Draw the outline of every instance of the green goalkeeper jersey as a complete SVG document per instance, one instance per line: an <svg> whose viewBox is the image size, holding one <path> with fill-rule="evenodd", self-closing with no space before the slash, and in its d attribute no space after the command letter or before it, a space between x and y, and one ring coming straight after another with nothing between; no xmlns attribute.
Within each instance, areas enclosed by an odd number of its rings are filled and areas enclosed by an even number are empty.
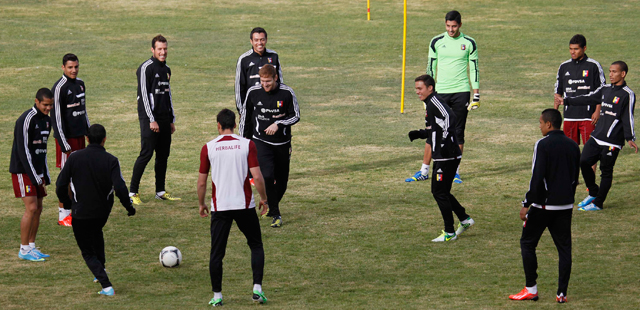
<svg viewBox="0 0 640 310"><path fill-rule="evenodd" d="M470 84L473 89L479 89L478 66L478 56L477 45L474 39L460 32L459 36L455 38L450 37L446 32L433 38L430 43L429 48L429 60L426 73L436 78L436 92L443 94L465 92L470 92ZM469 74L467 74L467 68L469 68Z"/></svg>

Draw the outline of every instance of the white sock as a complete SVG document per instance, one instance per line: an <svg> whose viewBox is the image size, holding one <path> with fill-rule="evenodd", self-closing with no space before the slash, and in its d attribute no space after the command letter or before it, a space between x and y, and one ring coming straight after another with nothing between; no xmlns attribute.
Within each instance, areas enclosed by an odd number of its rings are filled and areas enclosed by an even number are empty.
<svg viewBox="0 0 640 310"><path fill-rule="evenodd" d="M254 284L253 289L255 291L262 292L262 289L261 284Z"/></svg>
<svg viewBox="0 0 640 310"><path fill-rule="evenodd" d="M112 286L111 286L104 288L101 290L106 291L113 288L112 287Z"/></svg>
<svg viewBox="0 0 640 310"><path fill-rule="evenodd" d="M136 195L136 193L134 193L130 192L129 195L129 197L132 197Z"/></svg>
<svg viewBox="0 0 640 310"><path fill-rule="evenodd" d="M167 192L165 191L161 191L156 193L157 196L161 196L165 194Z"/></svg>
<svg viewBox="0 0 640 310"><path fill-rule="evenodd" d="M423 163L421 168L420 170L422 175L424 176L428 175L429 171L429 165Z"/></svg>
<svg viewBox="0 0 640 310"><path fill-rule="evenodd" d="M24 255L25 254L27 254L31 249L32 248L28 245L21 245L20 248L20 253Z"/></svg>
<svg viewBox="0 0 640 310"><path fill-rule="evenodd" d="M64 208L60 208L59 206L59 221L65 220L63 219L65 218L66 216L65 212L66 213Z"/></svg>
<svg viewBox="0 0 640 310"><path fill-rule="evenodd" d="M537 284L532 287L526 287L527 291L531 294L537 294Z"/></svg>
<svg viewBox="0 0 640 310"><path fill-rule="evenodd" d="M222 293L220 292L214 292L214 299L222 299Z"/></svg>
<svg viewBox="0 0 640 310"><path fill-rule="evenodd" d="M35 249L36 247L35 242L33 243L29 243L29 246L31 249Z"/></svg>
<svg viewBox="0 0 640 310"><path fill-rule="evenodd" d="M460 175L459 174L459 170L460 166L458 166L456 172L456 174Z"/></svg>

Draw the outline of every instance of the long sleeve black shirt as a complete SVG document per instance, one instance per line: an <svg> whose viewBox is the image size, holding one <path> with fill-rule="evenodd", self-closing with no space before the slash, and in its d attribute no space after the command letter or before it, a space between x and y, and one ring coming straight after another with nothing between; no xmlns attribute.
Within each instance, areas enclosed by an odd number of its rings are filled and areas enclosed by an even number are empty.
<svg viewBox="0 0 640 310"><path fill-rule="evenodd" d="M260 84L259 69L266 64L271 64L276 68L279 82L283 83L282 69L280 64L278 55L275 51L268 49L261 55L251 49L239 57L237 62L235 82L235 96L236 106L239 112L240 111L245 100L248 89L254 86L259 86Z"/></svg>
<svg viewBox="0 0 640 310"><path fill-rule="evenodd" d="M455 116L449 106L445 104L443 99L434 92L424 100L426 110L425 119L425 125L427 129L427 142L432 146L432 157L433 161L441 161L452 160L461 158L462 154L455 134Z"/></svg>
<svg viewBox="0 0 640 310"><path fill-rule="evenodd" d="M150 122L164 122L175 123L175 115L172 102L172 98L170 85L171 69L164 63L152 57L140 65L136 72L138 84L137 93L138 109L139 119L147 120Z"/></svg>
<svg viewBox="0 0 640 310"><path fill-rule="evenodd" d="M51 87L54 94L54 105L51 112L54 126L54 136L57 140L63 153L71 150L71 146L68 142L68 138L84 137L87 133L90 124L85 105L86 100L85 93L86 89L84 83L80 78L72 79L64 75Z"/></svg>
<svg viewBox="0 0 640 310"><path fill-rule="evenodd" d="M565 97L573 97L588 94L606 83L603 70L600 63L585 55L581 60L576 60L570 59L562 63L559 68L557 74L555 88L555 93ZM564 117L565 121L583 121L590 120L596 108L596 103L583 106L564 106Z"/></svg>
<svg viewBox="0 0 640 310"><path fill-rule="evenodd" d="M50 184L50 178L47 163L47 142L50 134L51 126L51 118L43 113L35 106L24 112L15 123L14 132L9 171L14 174L27 174L32 184L42 185L46 185Z"/></svg>

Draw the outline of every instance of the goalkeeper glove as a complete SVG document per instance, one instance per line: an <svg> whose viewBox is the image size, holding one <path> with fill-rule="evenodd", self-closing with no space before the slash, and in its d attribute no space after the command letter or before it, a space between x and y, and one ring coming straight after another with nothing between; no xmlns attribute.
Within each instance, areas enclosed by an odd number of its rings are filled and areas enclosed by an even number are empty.
<svg viewBox="0 0 640 310"><path fill-rule="evenodd" d="M422 129L423 130L418 130L410 131L408 134L410 141L412 141L416 139L425 139L428 137L428 133L426 130Z"/></svg>
<svg viewBox="0 0 640 310"><path fill-rule="evenodd" d="M474 93L473 98L471 104L467 107L468 111L474 110L480 107L480 94L478 93Z"/></svg>

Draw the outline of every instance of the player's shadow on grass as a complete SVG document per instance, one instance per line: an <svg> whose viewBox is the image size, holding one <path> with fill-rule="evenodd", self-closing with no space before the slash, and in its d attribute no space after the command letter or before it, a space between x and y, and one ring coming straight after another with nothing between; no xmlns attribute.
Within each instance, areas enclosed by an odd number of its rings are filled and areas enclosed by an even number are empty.
<svg viewBox="0 0 640 310"><path fill-rule="evenodd" d="M339 165L313 170L307 170L303 172L290 173L289 179L307 178L311 175L316 176L326 176L346 173L378 169L384 167L401 166L405 166L415 165L414 161L422 156L418 153L415 154L390 158L383 160L365 161L357 163L345 165Z"/></svg>

